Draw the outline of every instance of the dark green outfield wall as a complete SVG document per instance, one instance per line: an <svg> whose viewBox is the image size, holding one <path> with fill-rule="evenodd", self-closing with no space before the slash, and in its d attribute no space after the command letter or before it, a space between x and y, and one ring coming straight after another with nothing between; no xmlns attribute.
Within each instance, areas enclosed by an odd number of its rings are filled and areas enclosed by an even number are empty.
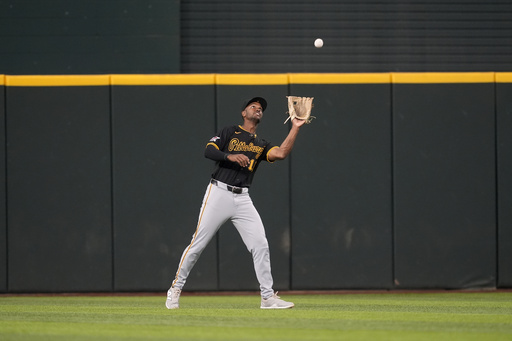
<svg viewBox="0 0 512 341"><path fill-rule="evenodd" d="M356 1L322 0L281 1L267 0L214 1L210 0L12 0L0 0L0 74L22 75L87 74L250 73L293 73L316 72L342 73L365 72L429 72L512 71L512 2L505 0L495 1L473 0L414 1L398 0L360 0ZM317 37L325 40L322 48L315 48L313 42Z"/></svg>
<svg viewBox="0 0 512 341"><path fill-rule="evenodd" d="M205 143L224 125L241 123L240 106L243 99L256 95L267 98L269 105L257 134L279 145L286 136L286 95L315 96L314 122L302 128L292 155L285 161L261 165L250 192L265 224L270 245L276 290L299 289L381 289L488 288L512 286L512 185L512 101L512 74L503 73L460 73L452 74L208 74L202 75L0 76L1 143L0 184L0 292L164 291L169 287L182 252L194 233L203 194L215 164L202 156ZM258 290L251 259L235 229L228 222L208 247L189 278L186 290Z"/></svg>
<svg viewBox="0 0 512 341"><path fill-rule="evenodd" d="M6 114L7 168L7 249L8 289L15 291L91 291L108 290L112 288L112 192L110 132L110 92L108 86L71 86L29 87L7 86L6 91Z"/></svg>
<svg viewBox="0 0 512 341"><path fill-rule="evenodd" d="M54 0L48 1L25 0L21 1L0 1L0 73L20 75L87 74L140 73L173 73L180 72L180 0L133 0L129 1L119 0Z"/></svg>
<svg viewBox="0 0 512 341"><path fill-rule="evenodd" d="M290 93L315 96L315 121L303 130L291 160L292 203L292 282L294 287L311 289L362 288L392 288L393 269L392 216L391 117L391 85L387 74L374 80L381 83L345 84L291 84Z"/></svg>
<svg viewBox="0 0 512 341"><path fill-rule="evenodd" d="M395 281L401 286L418 288L429 287L469 288L483 286L493 286L496 282L496 148L494 83L482 84L426 84L412 86L405 84L395 84L393 93L394 199Z"/></svg>

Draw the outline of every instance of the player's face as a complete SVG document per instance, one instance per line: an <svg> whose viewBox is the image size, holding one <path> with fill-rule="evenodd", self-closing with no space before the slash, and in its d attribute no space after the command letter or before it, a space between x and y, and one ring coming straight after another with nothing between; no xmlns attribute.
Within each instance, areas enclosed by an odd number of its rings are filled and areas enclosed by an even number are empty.
<svg viewBox="0 0 512 341"><path fill-rule="evenodd" d="M263 112L262 108L260 104L256 102L253 102L246 107L245 112L245 118L249 120L252 120L258 123L260 122L263 116Z"/></svg>

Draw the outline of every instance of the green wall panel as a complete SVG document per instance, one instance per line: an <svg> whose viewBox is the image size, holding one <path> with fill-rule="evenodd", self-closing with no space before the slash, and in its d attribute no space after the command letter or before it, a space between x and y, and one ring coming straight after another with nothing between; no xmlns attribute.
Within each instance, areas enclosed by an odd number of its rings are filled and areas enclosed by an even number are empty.
<svg viewBox="0 0 512 341"><path fill-rule="evenodd" d="M292 285L294 289L340 289L363 288L388 288L392 286L392 226L391 185L390 84L291 84L290 94L314 97L313 115L317 117L310 125L303 128L303 133L292 156L291 174L292 234Z"/></svg>
<svg viewBox="0 0 512 341"><path fill-rule="evenodd" d="M8 228L8 289L15 292L112 291L112 257L110 139L109 86L82 86L16 87L7 87L7 118Z"/></svg>
<svg viewBox="0 0 512 341"><path fill-rule="evenodd" d="M6 209L6 166L5 143L5 95L4 76L0 74L0 251L0 292L7 291L7 232Z"/></svg>
<svg viewBox="0 0 512 341"><path fill-rule="evenodd" d="M213 132L214 86L172 85L155 86L114 86L112 90L113 134L113 151L115 262L115 289L122 291L144 290L148 291L167 290L174 278L182 252L189 243L196 228L203 195L209 180L210 165L204 157L204 148ZM186 290L217 290L217 257L216 246L213 242L205 251L193 270L187 283Z"/></svg>
<svg viewBox="0 0 512 341"><path fill-rule="evenodd" d="M398 288L467 288L496 286L496 222L495 123L494 84L393 84L394 191L395 279Z"/></svg>
<svg viewBox="0 0 512 341"><path fill-rule="evenodd" d="M503 287L512 287L512 182L512 84L508 83L497 83L497 157L498 155L497 170L498 226L498 286Z"/></svg>

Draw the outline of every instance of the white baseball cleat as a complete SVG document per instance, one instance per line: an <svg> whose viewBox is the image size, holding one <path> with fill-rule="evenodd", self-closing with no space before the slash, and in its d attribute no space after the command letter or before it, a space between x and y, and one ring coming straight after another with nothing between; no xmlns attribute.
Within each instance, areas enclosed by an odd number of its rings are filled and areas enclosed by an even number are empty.
<svg viewBox="0 0 512 341"><path fill-rule="evenodd" d="M167 294L166 305L167 309L178 309L179 307L179 300L181 292L181 289L180 289L172 287L168 290Z"/></svg>
<svg viewBox="0 0 512 341"><path fill-rule="evenodd" d="M279 296L277 296L277 291L274 295L267 299L262 299L260 308L263 309L287 309L292 308L294 307L294 303L281 300Z"/></svg>

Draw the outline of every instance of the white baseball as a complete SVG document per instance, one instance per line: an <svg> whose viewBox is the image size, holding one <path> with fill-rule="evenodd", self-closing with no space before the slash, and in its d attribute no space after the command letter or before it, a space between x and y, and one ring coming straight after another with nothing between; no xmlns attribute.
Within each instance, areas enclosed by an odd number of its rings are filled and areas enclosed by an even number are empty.
<svg viewBox="0 0 512 341"><path fill-rule="evenodd" d="M323 45L323 40L319 38L317 38L314 42L314 46L317 48L321 48Z"/></svg>

